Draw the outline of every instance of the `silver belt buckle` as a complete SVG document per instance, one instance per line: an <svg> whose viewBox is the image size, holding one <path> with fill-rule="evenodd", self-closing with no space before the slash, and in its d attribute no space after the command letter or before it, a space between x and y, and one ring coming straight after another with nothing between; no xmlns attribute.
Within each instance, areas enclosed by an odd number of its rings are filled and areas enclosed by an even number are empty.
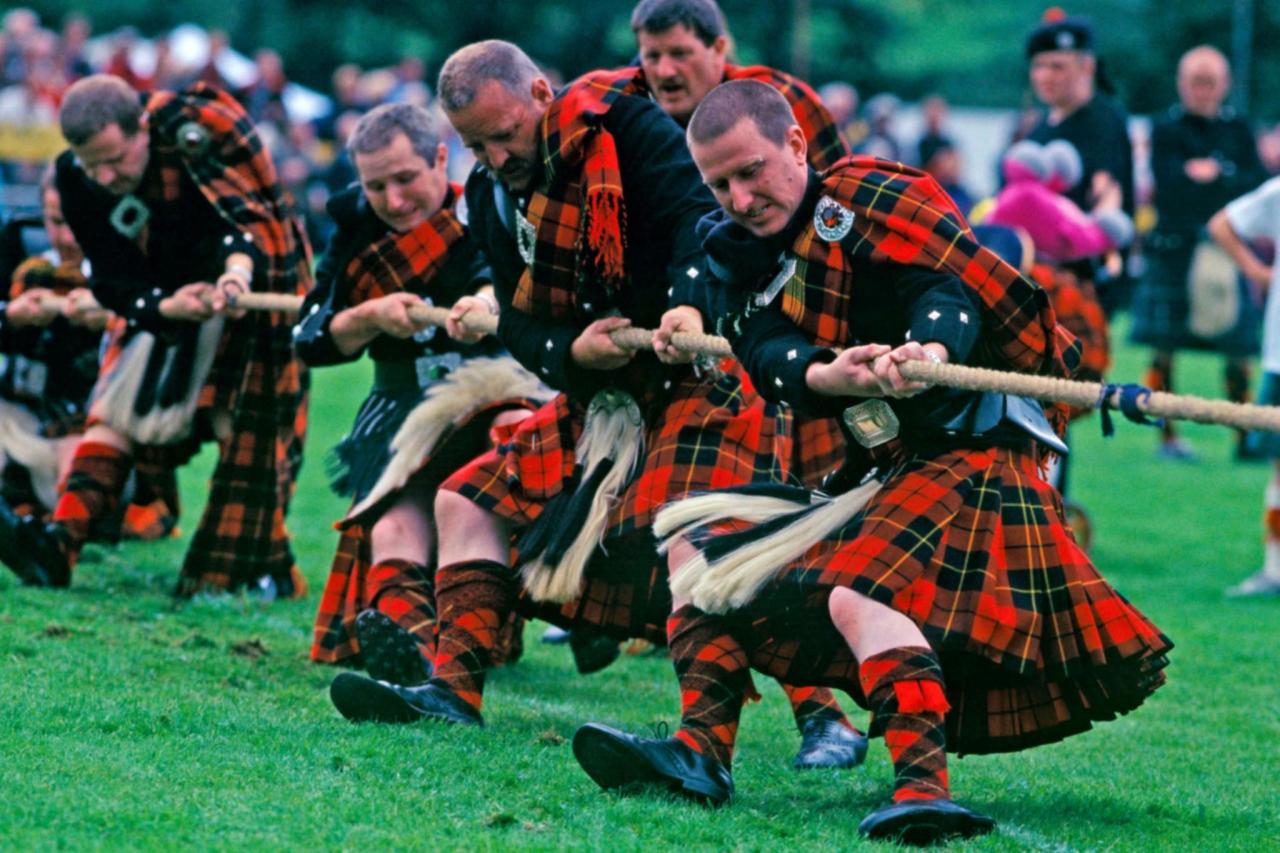
<svg viewBox="0 0 1280 853"><path fill-rule="evenodd" d="M859 404L846 408L842 414L843 420L853 437L862 447L870 449L885 443L897 437L900 431L900 421L888 403L882 399L869 399Z"/></svg>

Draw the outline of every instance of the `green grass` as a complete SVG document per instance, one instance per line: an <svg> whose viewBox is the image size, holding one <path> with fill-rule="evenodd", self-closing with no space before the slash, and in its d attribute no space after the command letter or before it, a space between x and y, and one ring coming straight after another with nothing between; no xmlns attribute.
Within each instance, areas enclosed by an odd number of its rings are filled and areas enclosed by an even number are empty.
<svg viewBox="0 0 1280 853"><path fill-rule="evenodd" d="M675 683L665 659L628 657L598 676L578 677L565 649L539 646L540 625L530 626L525 660L490 677L484 730L349 725L333 711L325 691L336 670L307 662L311 619L335 543L329 524L344 508L325 488L322 456L344 430L367 385L366 367L317 372L308 459L289 526L313 592L307 600L264 606L226 595L176 605L168 596L186 542L123 546L81 566L69 593L23 589L6 572L0 585L0 848L343 848L722 849L843 848L857 845L856 823L889 792L890 770L882 742L875 742L864 769L796 774L787 766L798 742L781 692L761 678L764 702L745 711L734 775L739 795L730 807L714 812L655 796L624 799L600 793L577 767L566 740L584 720L604 720L637 731L678 717ZM1257 567L1261 556L1259 510L1267 468L1232 464L1227 430L1188 426L1184 432L1203 454L1198 465L1159 464L1153 431L1121 422L1116 438L1103 443L1094 420L1075 429L1074 496L1090 509L1098 532L1094 557L1108 577L1175 640L1169 685L1134 714L1062 743L1020 754L953 760L952 785L959 799L999 820L998 832L969 846L975 849L1095 849L1250 850L1279 848L1280 717L1275 659L1280 635L1280 601L1228 601L1221 590ZM1185 391L1219 396L1218 365L1210 358L1188 356L1178 366ZM201 505L211 455L181 473L190 531ZM1142 354L1124 350L1115 376L1139 378Z"/></svg>

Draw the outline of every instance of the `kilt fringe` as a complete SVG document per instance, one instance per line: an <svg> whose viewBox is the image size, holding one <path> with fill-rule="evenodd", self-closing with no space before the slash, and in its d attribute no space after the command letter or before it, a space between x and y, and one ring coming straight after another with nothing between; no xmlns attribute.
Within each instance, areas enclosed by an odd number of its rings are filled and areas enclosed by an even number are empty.
<svg viewBox="0 0 1280 853"><path fill-rule="evenodd" d="M815 495L811 505L797 509L797 504L774 497L758 497L729 493L705 495L673 503L666 523L684 522L676 535L701 525L735 519L757 525L744 531L720 536L694 554L671 578L672 596L688 599L702 611L719 614L745 606L756 597L762 587L815 544L849 523L881 488L878 480L873 480L833 498ZM660 511L655 531L662 527L666 509ZM665 538L663 546L669 546L672 538ZM698 503L691 508L680 505Z"/></svg>
<svg viewBox="0 0 1280 853"><path fill-rule="evenodd" d="M90 419L103 422L138 444L161 445L175 444L190 435L201 394L218 351L224 324L220 317L201 323L194 357L190 365L176 364L177 349L169 349L165 356L164 371L182 370L188 373L186 391L180 399L167 406L158 406L146 412L138 412L135 405L144 382L148 380L149 366L157 345L155 336L147 332L136 333L121 349L113 365L104 365L99 387L95 388L90 409Z"/></svg>
<svg viewBox="0 0 1280 853"><path fill-rule="evenodd" d="M644 423L636 404L629 395L603 391L592 400L575 452L584 478L560 512L544 513L554 530L544 550L521 567L526 592L536 601L564 603L580 595L588 561L603 543L610 515L644 457Z"/></svg>
<svg viewBox="0 0 1280 853"><path fill-rule="evenodd" d="M53 507L58 501L58 483L74 448L79 440L79 434L57 440L41 436L39 420L24 407L0 399L0 455L27 469L33 491L44 506ZM5 463L0 458L0 469Z"/></svg>
<svg viewBox="0 0 1280 853"><path fill-rule="evenodd" d="M510 357L469 359L427 390L424 401L413 409L391 442L392 458L368 495L350 510L346 519L356 518L404 486L430 456L437 451L455 424L477 411L500 401L521 397L547 401L555 394Z"/></svg>

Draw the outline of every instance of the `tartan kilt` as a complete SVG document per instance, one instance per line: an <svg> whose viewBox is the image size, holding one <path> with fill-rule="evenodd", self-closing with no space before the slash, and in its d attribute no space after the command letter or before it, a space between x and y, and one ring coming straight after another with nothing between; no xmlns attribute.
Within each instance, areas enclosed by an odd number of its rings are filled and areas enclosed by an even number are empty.
<svg viewBox="0 0 1280 853"><path fill-rule="evenodd" d="M358 658L359 646L355 631L355 618L372 604L380 590L369 586L367 575L373 564L370 533L377 520L403 492L403 488L391 493L358 515L347 517L335 523L339 540L314 623L311 660L325 663L337 663ZM540 403L530 398L514 397L497 401L469 412L454 422L450 430L441 440L435 452L425 459L406 484L418 489L431 490L455 470L484 451L490 441L489 419L504 411L519 408L534 410ZM383 446L369 445L380 454L381 463L368 479L368 484L355 496L358 503L390 460L389 442L414 406L410 405L394 415L395 428L387 432ZM358 426L372 402L391 398L374 393L363 404L356 420ZM415 391L415 401L421 401L422 389Z"/></svg>
<svg viewBox="0 0 1280 853"><path fill-rule="evenodd" d="M851 588L913 619L941 660L952 710L947 717L948 748L960 754L1013 751L1062 739L1136 708L1163 683L1171 641L1102 578L1066 527L1060 495L1040 478L1032 454L1005 448L949 450L930 458L912 457L893 470L870 504L844 528L816 544L769 583L751 605L728 616L758 669L787 683L839 686L861 702L856 661L828 618L827 599L835 587Z"/></svg>
<svg viewBox="0 0 1280 853"><path fill-rule="evenodd" d="M839 469L845 462L847 453L846 438L836 418L818 418L793 412L794 446L793 465L796 477L808 488L819 488L827 477Z"/></svg>
<svg viewBox="0 0 1280 853"><path fill-rule="evenodd" d="M1050 268L1048 275L1035 277L1048 293L1059 323L1079 339L1083 347L1080 366L1074 378L1083 381L1099 381L1110 367L1108 322L1092 282L1063 269Z"/></svg>
<svg viewBox="0 0 1280 853"><path fill-rule="evenodd" d="M650 528L656 511L666 502L690 493L761 482L782 483L788 475L792 455L790 411L770 405L744 385L737 372L719 372L702 380L690 374L677 383L659 414L647 417L644 456L639 471L620 497L610 517L604 543L588 565L582 595L563 605L536 603L521 594L521 612L566 627L589 625L622 638L639 636L665 642L665 621L671 607L665 559L658 554ZM539 519L551 498L576 486L574 449L582 431L585 409L562 393L499 438L499 446L460 469L441 486L508 520L518 530Z"/></svg>

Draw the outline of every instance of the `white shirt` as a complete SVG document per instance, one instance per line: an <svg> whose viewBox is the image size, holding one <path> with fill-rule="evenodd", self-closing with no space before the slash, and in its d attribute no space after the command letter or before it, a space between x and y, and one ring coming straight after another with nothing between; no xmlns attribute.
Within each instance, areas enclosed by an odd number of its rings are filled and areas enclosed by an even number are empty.
<svg viewBox="0 0 1280 853"><path fill-rule="evenodd" d="M1266 238L1280 246L1280 177L1271 179L1255 190L1229 203L1225 209L1228 222L1239 237L1246 241ZM1280 283L1280 262L1272 265L1272 277L1267 291L1264 316L1262 351L1262 367L1265 372L1280 374Z"/></svg>

